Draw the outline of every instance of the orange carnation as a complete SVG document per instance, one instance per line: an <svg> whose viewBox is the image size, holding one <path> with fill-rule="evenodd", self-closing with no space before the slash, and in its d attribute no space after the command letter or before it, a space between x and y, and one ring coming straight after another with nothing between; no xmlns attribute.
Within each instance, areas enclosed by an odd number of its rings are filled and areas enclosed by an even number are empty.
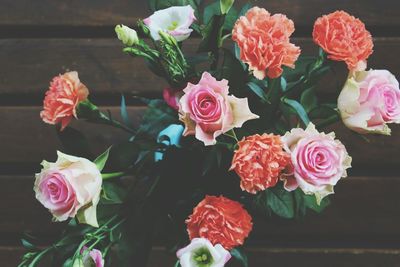
<svg viewBox="0 0 400 267"><path fill-rule="evenodd" d="M290 155L283 150L283 144L280 136L269 134L257 135L259 134L244 138L244 139L237 143L239 147L235 152L232 162L231 170L234 170L241 177L241 189L250 193L255 194L259 191L263 191L267 188L275 186L279 179L281 173L290 162Z"/></svg>
<svg viewBox="0 0 400 267"><path fill-rule="evenodd" d="M282 65L289 67L294 68L294 63L300 54L300 48L291 43L289 38L295 29L293 21L289 19L284 15L280 14L271 15L267 10L257 7L253 7L247 12L245 16L241 16L236 22L232 34L232 38L238 45L240 49L240 57L242 61L248 64L250 69L255 77L261 80L267 76L270 78L277 78L283 73Z"/></svg>
<svg viewBox="0 0 400 267"><path fill-rule="evenodd" d="M372 37L369 31L367 31L363 22L343 11L337 11L335 12L318 18L314 25L313 34L314 42L320 46L328 54L328 58L338 61L344 61L350 70L364 70L366 67L366 61L373 51L373 42Z"/></svg>
<svg viewBox="0 0 400 267"><path fill-rule="evenodd" d="M208 239L213 245L220 244L226 249L229 250L235 247L243 244L244 240L249 234L252 229L252 218L240 203L221 196L207 196L194 208L193 213L186 221L188 234L191 239L199 237Z"/></svg>
<svg viewBox="0 0 400 267"><path fill-rule="evenodd" d="M61 129L64 129L68 125L72 118L77 116L76 111L77 105L82 101L87 99L89 92L86 86L80 82L77 71L73 71L54 77L50 84L50 87L46 94L43 104L44 108L40 115L43 121L50 124L56 124L61 123Z"/></svg>

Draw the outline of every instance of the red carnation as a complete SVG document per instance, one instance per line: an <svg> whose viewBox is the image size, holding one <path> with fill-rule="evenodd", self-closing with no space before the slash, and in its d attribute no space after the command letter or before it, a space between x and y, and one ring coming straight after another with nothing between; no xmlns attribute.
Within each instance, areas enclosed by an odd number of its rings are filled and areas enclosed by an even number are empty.
<svg viewBox="0 0 400 267"><path fill-rule="evenodd" d="M248 212L244 209L240 203L221 196L206 196L194 209L192 215L186 220L187 228L190 239L199 237L208 239L213 245L220 244L226 249L229 250L235 247L243 244L244 240L249 234L252 229L252 219Z"/></svg>

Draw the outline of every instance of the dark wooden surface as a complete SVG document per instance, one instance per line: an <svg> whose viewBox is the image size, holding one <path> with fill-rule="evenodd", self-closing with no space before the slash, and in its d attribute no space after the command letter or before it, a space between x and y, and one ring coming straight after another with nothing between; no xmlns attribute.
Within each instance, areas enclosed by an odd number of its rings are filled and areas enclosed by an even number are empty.
<svg viewBox="0 0 400 267"><path fill-rule="evenodd" d="M52 76L67 70L78 70L82 81L89 87L92 99L118 117L118 104L121 92L128 96L128 103L135 103L129 95L159 96L165 84L150 73L143 65L141 59L134 59L122 53L120 44L114 37L113 26L118 23L133 25L136 19L150 15L144 0L86 0L57 1L43 0L0 0L0 214L0 267L16 266L23 251L19 246L19 238L25 230L50 239L59 232L60 225L51 223L50 216L33 197L33 174L42 159L54 160L56 150L61 147L53 127L42 123L39 116L43 95ZM350 173L350 177L340 182L336 188L333 203L322 215L310 214L302 221L292 221L273 219L267 222L257 222L253 237L249 241L250 266L304 266L383 267L400 266L400 155L400 127L393 127L393 137L369 136L368 143L339 124L331 128L346 145L354 160L354 168ZM305 54L313 53L317 49L309 38L314 20L322 14L339 9L343 9L361 18L375 36L375 51L368 64L373 68L387 68L400 78L400 36L398 32L400 25L400 2L395 0L275 0L259 1L255 4L265 7L272 13L281 12L293 19L297 27L294 42L300 46ZM82 130L92 142L92 147L99 152L114 142L126 138L124 133L108 127L75 122L73 126ZM155 248L149 267L167 267L173 265L174 257ZM325 82L320 87L321 96L330 97L340 89L337 83ZM144 108L130 105L129 111L135 124L139 123ZM185 50L193 53L198 40L185 41Z"/></svg>

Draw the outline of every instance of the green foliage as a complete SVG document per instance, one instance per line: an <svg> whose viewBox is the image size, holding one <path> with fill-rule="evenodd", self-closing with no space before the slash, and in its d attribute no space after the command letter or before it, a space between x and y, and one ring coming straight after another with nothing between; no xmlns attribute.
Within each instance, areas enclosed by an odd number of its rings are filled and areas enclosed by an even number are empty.
<svg viewBox="0 0 400 267"><path fill-rule="evenodd" d="M247 256L241 248L235 248L230 251L230 252L233 258L239 262L243 267L248 267L248 260Z"/></svg>
<svg viewBox="0 0 400 267"><path fill-rule="evenodd" d="M256 210L261 214L265 216L270 216L272 213L280 217L288 219L292 219L298 217L304 216L306 214L306 210L310 209L318 213L324 210L329 204L329 199L326 197L323 199L320 205L317 204L316 199L314 195L307 195L303 193L300 188L290 192L284 189L281 183L274 186L276 187L269 188L264 191L258 193L254 199L253 203Z"/></svg>
<svg viewBox="0 0 400 267"><path fill-rule="evenodd" d="M267 97L267 95L261 87L257 84L253 82L248 82L247 84L248 88L254 92L261 100L264 103L269 103Z"/></svg>
<svg viewBox="0 0 400 267"><path fill-rule="evenodd" d="M234 0L220 0L220 5L221 13L223 14L227 14L231 8L234 2Z"/></svg>
<svg viewBox="0 0 400 267"><path fill-rule="evenodd" d="M297 114L305 126L307 126L310 122L310 120L306 111L302 105L298 102L296 100L285 98L283 98L282 101L293 109Z"/></svg>
<svg viewBox="0 0 400 267"><path fill-rule="evenodd" d="M101 173L106 163L109 156L109 154L111 147L109 148L95 159L94 162Z"/></svg>
<svg viewBox="0 0 400 267"><path fill-rule="evenodd" d="M143 100L148 103L148 107L145 113L140 127L138 132L140 134L144 133L154 138L156 138L159 132L165 128L170 124L179 123L177 112L168 106L163 100L156 99L154 100Z"/></svg>

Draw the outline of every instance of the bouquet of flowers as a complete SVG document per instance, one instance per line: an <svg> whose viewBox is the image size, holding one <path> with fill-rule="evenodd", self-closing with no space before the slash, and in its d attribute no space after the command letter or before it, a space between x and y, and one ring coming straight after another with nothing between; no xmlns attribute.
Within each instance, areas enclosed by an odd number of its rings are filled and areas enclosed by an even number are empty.
<svg viewBox="0 0 400 267"><path fill-rule="evenodd" d="M38 247L30 235L21 241L28 250L19 266L34 267L45 261L47 266L145 266L153 244L162 245L177 256L176 267L221 267L236 262L248 267L244 246L246 240L252 233L253 223L259 223L273 216L294 219L305 215L307 210L321 212L327 207L335 185L346 176L352 162L344 145L336 138L334 132L324 133L324 128L339 121L356 133L390 134L389 123L400 123L400 89L397 79L387 70L367 70L367 60L373 51L373 39L360 20L343 11L337 11L317 18L313 30L313 40L320 50L316 56L301 55L301 48L291 42L291 36L295 29L293 21L282 14L270 14L267 10L248 4L238 9L233 6L235 0L220 0L207 6L200 0L161 1L149 0L153 14L137 23L135 29L117 24L115 30L126 54L141 58L151 71L169 84L163 91L163 99L152 99L130 96L130 99L148 105L139 127L132 127L124 95L121 102L121 119L117 120L89 100L89 90L74 71L53 78L44 99L44 108L40 115L43 121L56 126L66 153L58 152L56 162L42 161L42 170L36 174L34 189L38 201L52 213L54 222L64 222L62 236L47 248ZM83 134L69 125L75 119L97 124L105 124L129 133L129 138L113 145L96 157L91 153ZM320 98L318 88L325 85L320 82L340 62L347 64L348 78L333 101ZM191 36L199 36L197 52L188 52L184 42Z"/></svg>

